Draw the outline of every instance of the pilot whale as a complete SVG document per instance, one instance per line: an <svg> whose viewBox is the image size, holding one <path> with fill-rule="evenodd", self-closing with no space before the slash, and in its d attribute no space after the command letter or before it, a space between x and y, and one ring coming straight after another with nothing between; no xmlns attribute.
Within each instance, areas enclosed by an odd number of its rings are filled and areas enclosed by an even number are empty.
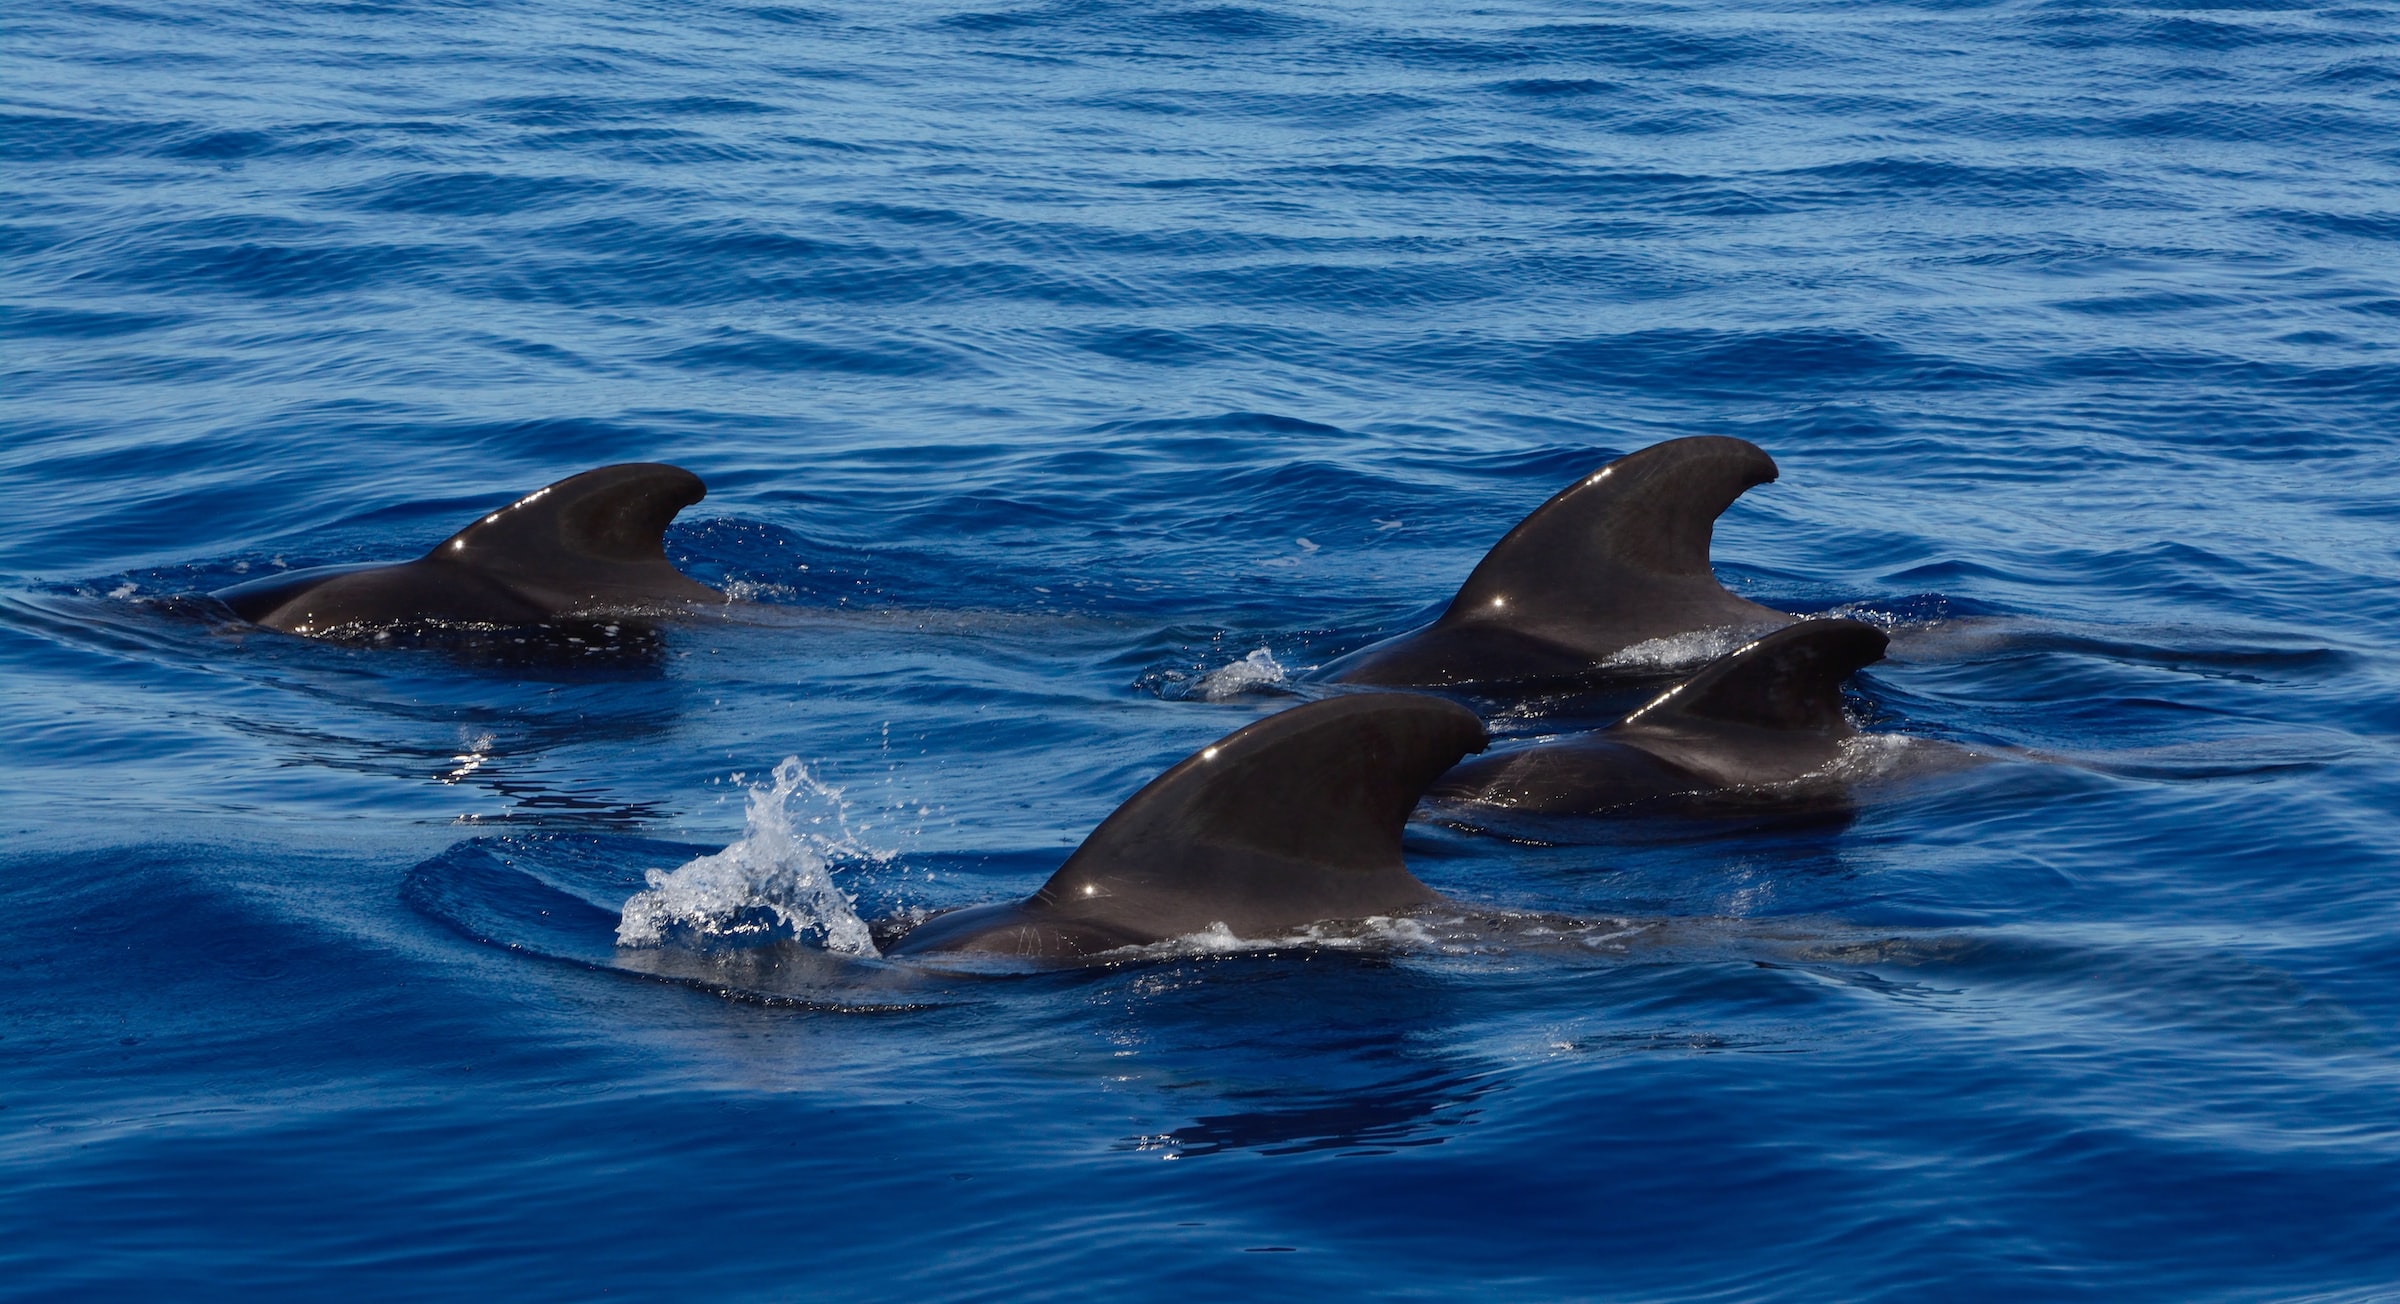
<svg viewBox="0 0 2400 1304"><path fill-rule="evenodd" d="M1606 729L1491 753L1453 768L1427 794L1435 803L1471 803L1536 814L1596 814L1664 799L1686 799L1793 782L1831 769L1857 731L1842 709L1840 687L1851 674L1883 657L1889 637L1871 625L1848 619L1813 619L1786 626L1724 656Z"/></svg>
<svg viewBox="0 0 2400 1304"><path fill-rule="evenodd" d="M309 637L337 637L346 631L411 623L523 626L559 619L661 612L689 603L726 601L725 595L681 575L664 555L663 531L681 509L704 498L704 482L687 470L663 464L629 463L602 467L560 480L470 524L416 560L394 564L319 568L281 574L215 591L212 595L245 621Z"/></svg>
<svg viewBox="0 0 2400 1304"><path fill-rule="evenodd" d="M1033 897L1020 902L964 908L930 917L885 951L896 956L967 952L1068 960L1198 932L1220 924L1243 936L1269 935L1311 922L1387 915L1439 899L1402 863L1402 830L1425 788L1463 756L1483 750L1488 738L1475 714L1452 702L1415 694L1372 692L1322 699L1255 722L1188 757L1150 782L1105 819Z"/></svg>
<svg viewBox="0 0 2400 1304"><path fill-rule="evenodd" d="M1777 466L1762 449L1737 437L1705 436L1671 440L1619 458L1562 490L1509 531L1482 559L1437 621L1330 661L1317 676L1334 682L1394 686L1448 687L1479 684L1588 685L1631 676L1609 665L1611 658L1637 644L1710 629L1762 631L1791 623L1796 618L1735 596L1715 580L1709 557L1714 522L1746 489L1778 478Z"/></svg>

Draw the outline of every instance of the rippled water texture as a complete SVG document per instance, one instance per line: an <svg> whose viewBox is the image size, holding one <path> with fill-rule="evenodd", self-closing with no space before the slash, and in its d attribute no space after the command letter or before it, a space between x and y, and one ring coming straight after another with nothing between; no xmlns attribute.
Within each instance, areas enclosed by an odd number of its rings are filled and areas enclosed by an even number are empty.
<svg viewBox="0 0 2400 1304"><path fill-rule="evenodd" d="M2400 189L2400 7L2088 4L935 5L22 3L0 16L0 741L0 1294L23 1298L640 1297L2389 1298L2400 1285ZM944 973L857 958L826 884L870 921L1026 893L1125 795L1191 749L1282 706L1305 669L1425 617L1522 513L1613 454L1696 432L1751 438L1783 467L1719 522L1719 574L1758 602L1863 615L1895 631L1851 705L1877 729L1972 749L1982 765L1892 766L1849 813L1589 822L1517 840L1421 822L1410 864L1456 904L1420 918L1264 940L1203 936L1088 973ZM217 624L178 597L291 566L411 556L477 514L578 468L637 458L690 466L712 489L670 532L672 556L753 603L618 650L522 658L330 646ZM1480 703L1509 737L1560 733L1626 703Z"/></svg>

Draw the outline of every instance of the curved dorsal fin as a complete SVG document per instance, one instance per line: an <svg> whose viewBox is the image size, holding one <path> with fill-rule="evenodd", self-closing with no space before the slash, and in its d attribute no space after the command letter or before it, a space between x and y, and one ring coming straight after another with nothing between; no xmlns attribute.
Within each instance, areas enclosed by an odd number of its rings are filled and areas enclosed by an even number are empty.
<svg viewBox="0 0 2400 1304"><path fill-rule="evenodd" d="M1736 597L1719 586L1709 564L1715 519L1748 488L1777 479L1777 466L1762 449L1737 437L1705 436L1675 439L1626 455L1556 494L1501 539L1468 577L1439 623L1494 622L1576 642L1574 632L1667 622L1676 632L1713 625L1774 623L1789 618Z"/></svg>
<svg viewBox="0 0 2400 1304"><path fill-rule="evenodd" d="M1841 708L1840 686L1854 672L1883 658L1889 636L1873 626L1851 619L1814 619L1787 626L1721 658L1630 715L1615 728L1649 727L1668 728L1691 724L1735 724L1767 729L1846 735L1854 731Z"/></svg>
<svg viewBox="0 0 2400 1304"><path fill-rule="evenodd" d="M425 562L472 567L516 587L558 598L565 607L587 600L722 600L722 595L681 575L666 558L662 533L681 509L703 499L706 491L701 479L687 470L665 464L633 463L606 466L569 477L536 491L462 529L426 554Z"/></svg>
<svg viewBox="0 0 2400 1304"><path fill-rule="evenodd" d="M1399 693L1366 693L1309 703L1251 724L1193 755L1150 782L1106 819L1032 899L1034 909L1134 936L1165 938L1223 923L1244 934L1322 920L1384 914L1435 898L1406 868L1401 855L1402 826L1424 790L1464 754L1484 750L1486 733L1473 712L1442 699Z"/></svg>

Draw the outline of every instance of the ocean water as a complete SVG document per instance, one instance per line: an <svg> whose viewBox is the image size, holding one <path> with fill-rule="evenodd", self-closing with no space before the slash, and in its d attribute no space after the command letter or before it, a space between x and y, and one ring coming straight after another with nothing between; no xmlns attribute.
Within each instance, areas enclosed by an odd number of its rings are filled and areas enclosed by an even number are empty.
<svg viewBox="0 0 2400 1304"><path fill-rule="evenodd" d="M19 0L0 20L0 956L0 1296L14 1298L784 1298L2385 1299L2400 1297L2400 16L2393 3L1646 3L454 4ZM1410 865L1455 904L1409 920L1255 940L1204 934L1087 971L947 974L868 958L864 923L1029 892L1118 801L1188 751L1313 692L1306 669L1429 616L1509 524L1611 455L1700 432L1753 439L1783 468L1718 523L1719 575L1747 597L1886 625L1893 654L1853 684L1881 773L1849 813L1577 822L1532 838L1416 823ZM515 657L320 644L224 624L190 596L283 567L403 557L540 483L622 459L677 462L711 486L668 536L684 569L751 601L642 640ZM1627 701L1478 702L1507 738L1585 728Z"/></svg>

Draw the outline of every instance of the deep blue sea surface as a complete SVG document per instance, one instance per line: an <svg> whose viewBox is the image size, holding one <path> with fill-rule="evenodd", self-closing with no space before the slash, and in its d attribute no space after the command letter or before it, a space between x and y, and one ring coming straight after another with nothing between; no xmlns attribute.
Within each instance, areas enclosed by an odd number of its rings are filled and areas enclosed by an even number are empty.
<svg viewBox="0 0 2400 1304"><path fill-rule="evenodd" d="M16 0L0 37L0 1296L14 1298L795 1298L2390 1299L2400 1278L2400 4L2292 2L1556 3L468 4ZM1757 601L1885 624L1893 655L1854 681L1860 719L1985 758L1886 775L1848 816L1596 820L1517 840L1422 820L1409 862L1458 906L1377 930L1185 943L1089 971L958 976L839 956L795 887L827 873L869 919L1024 895L1128 793L1192 749L1309 694L1306 669L1431 615L1498 535L1559 487L1625 450L1700 432L1755 440L1783 469L1718 523L1718 574ZM680 463L711 486L668 535L683 568L751 600L636 646L512 658L317 643L227 624L188 596L287 567L412 556L478 514L572 471L625 459ZM1588 726L1591 702L1483 703L1510 738ZM709 920L759 929L760 947L697 949Z"/></svg>

